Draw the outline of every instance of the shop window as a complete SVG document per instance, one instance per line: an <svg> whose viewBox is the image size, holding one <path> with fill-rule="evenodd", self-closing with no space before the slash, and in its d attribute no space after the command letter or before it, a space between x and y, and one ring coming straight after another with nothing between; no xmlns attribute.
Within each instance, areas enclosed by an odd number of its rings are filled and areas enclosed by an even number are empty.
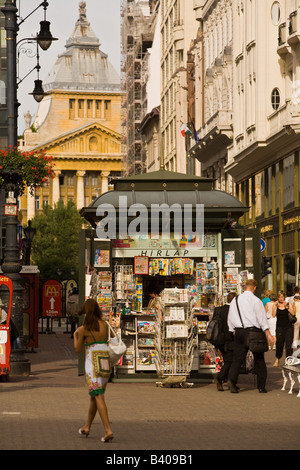
<svg viewBox="0 0 300 470"><path fill-rule="evenodd" d="M284 280L285 292L286 292L288 296L293 294L293 289L296 283L295 268L295 256L293 253L289 253L284 256Z"/></svg>
<svg viewBox="0 0 300 470"><path fill-rule="evenodd" d="M279 88L274 88L276 89L273 89L271 97L271 101L272 107L274 110L278 110L278 109L280 105L280 93L278 89Z"/></svg>
<svg viewBox="0 0 300 470"><path fill-rule="evenodd" d="M268 199L268 215L271 216L272 214L272 193L273 195L272 188L272 167L269 167L268 170L268 185L267 189Z"/></svg>
<svg viewBox="0 0 300 470"><path fill-rule="evenodd" d="M276 214L279 213L280 194L279 181L279 176L280 172L279 163L276 163L275 168L275 192L275 212Z"/></svg>
<svg viewBox="0 0 300 470"><path fill-rule="evenodd" d="M255 198L256 202L255 207L255 215L257 218L260 217L264 217L264 193L265 195L264 187L264 173L262 172L256 175L255 176Z"/></svg>
<svg viewBox="0 0 300 470"><path fill-rule="evenodd" d="M294 174L295 162L294 155L291 155L283 160L283 209L285 210L294 207Z"/></svg>

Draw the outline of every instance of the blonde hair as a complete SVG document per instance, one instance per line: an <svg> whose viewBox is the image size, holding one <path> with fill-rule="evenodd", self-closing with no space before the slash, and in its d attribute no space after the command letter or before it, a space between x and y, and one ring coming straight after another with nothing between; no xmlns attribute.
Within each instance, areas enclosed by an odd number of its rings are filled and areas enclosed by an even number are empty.
<svg viewBox="0 0 300 470"><path fill-rule="evenodd" d="M248 287L248 286L254 288L256 288L258 285L257 281L253 279L248 279L246 282L245 286Z"/></svg>

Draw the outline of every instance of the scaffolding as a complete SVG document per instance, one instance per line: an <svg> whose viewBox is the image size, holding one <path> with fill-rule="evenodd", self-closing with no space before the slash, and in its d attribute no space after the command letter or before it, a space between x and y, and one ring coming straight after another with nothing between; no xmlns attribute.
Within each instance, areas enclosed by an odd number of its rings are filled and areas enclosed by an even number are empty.
<svg viewBox="0 0 300 470"><path fill-rule="evenodd" d="M142 137L140 131L140 125L142 120L143 96L142 89L143 85L142 78L143 61L148 48L152 46L153 35L149 30L155 5L158 0L123 0L121 6L121 16L122 20L121 33L122 38L121 63L121 77L123 97L122 102L122 114L121 112L122 135L123 175L139 174L146 171L146 166L142 149Z"/></svg>

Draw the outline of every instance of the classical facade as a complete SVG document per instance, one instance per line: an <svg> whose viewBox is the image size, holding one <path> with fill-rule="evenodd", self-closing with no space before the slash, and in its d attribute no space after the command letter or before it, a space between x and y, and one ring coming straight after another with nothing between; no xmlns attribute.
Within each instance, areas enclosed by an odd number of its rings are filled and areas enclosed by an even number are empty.
<svg viewBox="0 0 300 470"><path fill-rule="evenodd" d="M100 50L99 40L94 33L86 16L85 2L81 2L78 21L72 34L65 45L66 50L58 58L44 83L44 89L47 94L40 104L37 115L32 127L28 126L24 133L24 140L20 142L20 149L32 150L44 148L53 158L55 166L55 179L36 191L32 197L29 193L21 201L22 220L31 219L46 204L54 205L61 198L65 203L72 198L80 211L83 206L87 206L102 193L109 190L109 182L111 178L120 176L122 168L121 145L121 126L120 122L121 104L120 78L110 63L106 54Z"/></svg>

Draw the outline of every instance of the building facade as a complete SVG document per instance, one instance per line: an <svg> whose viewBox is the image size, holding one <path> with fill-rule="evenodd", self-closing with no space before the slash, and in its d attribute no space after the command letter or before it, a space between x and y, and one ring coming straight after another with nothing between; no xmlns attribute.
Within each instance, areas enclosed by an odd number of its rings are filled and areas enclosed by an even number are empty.
<svg viewBox="0 0 300 470"><path fill-rule="evenodd" d="M189 55L194 73L194 92L190 93L189 102L195 110L196 139L189 138L189 155L201 162L201 175L215 177L215 188L236 194L249 209L241 223L247 227L259 227L266 246L261 256L272 257L272 273L264 277L264 287L274 290L283 289L290 292L299 282L300 223L299 202L299 135L300 103L299 99L300 19L300 0L265 1L261 2L253 0L195 0L193 4L195 16L199 23L198 33L190 48Z"/></svg>
<svg viewBox="0 0 300 470"><path fill-rule="evenodd" d="M122 168L121 145L121 127L120 123L121 103L120 77L112 66L106 54L100 50L100 43L93 31L87 18L85 8L80 7L78 20L72 33L65 46L65 52L60 55L44 82L44 89L47 94L40 104L33 126L30 127L30 116L24 135L24 140L20 142L20 148L24 150L45 149L48 155L52 155L55 168L55 179L37 190L34 195L27 194L21 201L22 220L31 219L47 204L54 205L62 198L65 203L72 198L80 211L83 206L87 206L102 193L109 190L110 179L120 176Z"/></svg>
<svg viewBox="0 0 300 470"><path fill-rule="evenodd" d="M181 132L183 127L191 121L188 112L187 75L187 53L190 47L191 42L197 35L198 24L193 13L193 0L161 0L161 7L161 123L161 150L164 167L169 170L184 173L198 174L197 169L196 172L193 164L191 169L190 164L187 159L187 143Z"/></svg>
<svg viewBox="0 0 300 470"><path fill-rule="evenodd" d="M246 225L260 227L262 236L266 243L264 255L272 258L272 273L265 278L265 286L273 290L282 289L289 291L299 283L300 217L299 194L299 157L300 103L299 99L300 19L300 0L291 0L274 1L270 0L264 2L234 1L233 48L234 72L233 123L233 143L228 149L228 162L225 170L234 177L240 200L251 207L244 221Z"/></svg>

